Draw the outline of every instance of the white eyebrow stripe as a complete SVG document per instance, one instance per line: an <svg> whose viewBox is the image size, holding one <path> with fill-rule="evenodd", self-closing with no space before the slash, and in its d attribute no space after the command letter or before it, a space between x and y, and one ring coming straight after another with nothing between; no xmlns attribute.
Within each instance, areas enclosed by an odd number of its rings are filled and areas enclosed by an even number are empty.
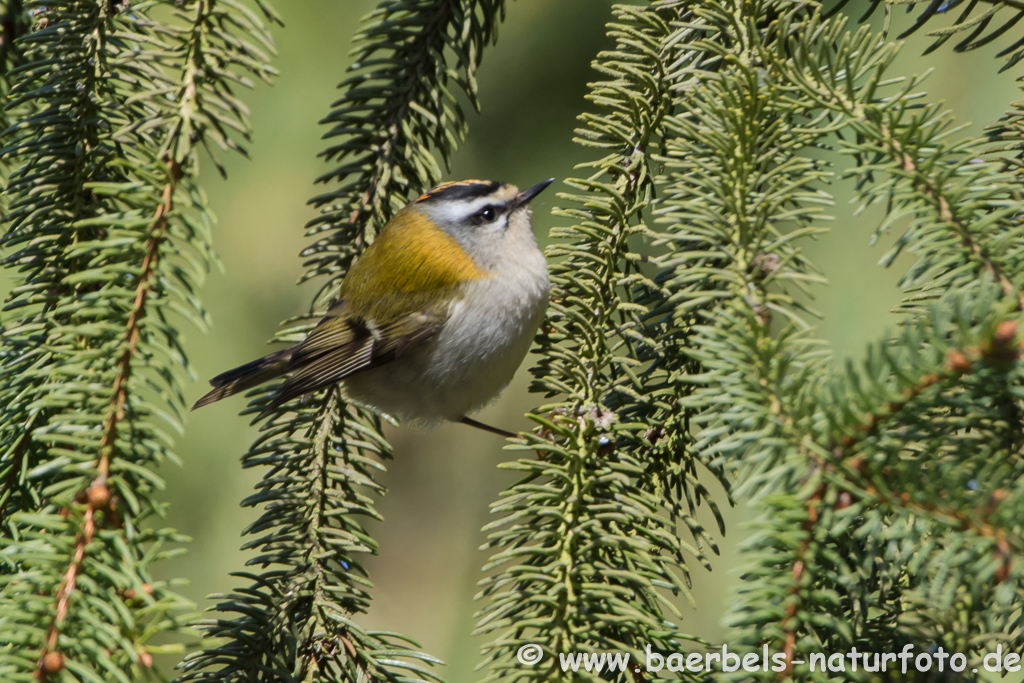
<svg viewBox="0 0 1024 683"><path fill-rule="evenodd" d="M440 220L449 223L460 223L487 206L501 207L503 203L491 195L483 197L449 202L442 202L430 207L431 212Z"/></svg>

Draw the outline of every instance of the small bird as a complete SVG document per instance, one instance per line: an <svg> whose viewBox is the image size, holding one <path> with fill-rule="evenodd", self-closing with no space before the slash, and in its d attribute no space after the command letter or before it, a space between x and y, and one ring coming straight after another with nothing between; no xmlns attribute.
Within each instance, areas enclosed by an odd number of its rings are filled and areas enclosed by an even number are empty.
<svg viewBox="0 0 1024 683"><path fill-rule="evenodd" d="M339 382L347 399L403 420L429 424L445 420L460 422L505 436L513 435L470 418L466 415L492 401L509 382L525 356L546 309L549 293L547 264L532 232L529 202L554 181L553 177L521 192L516 186L482 179L441 183L395 214L345 276L337 300L304 341L218 375L209 382L214 388L194 404L193 410L290 372L260 417L289 400Z"/></svg>

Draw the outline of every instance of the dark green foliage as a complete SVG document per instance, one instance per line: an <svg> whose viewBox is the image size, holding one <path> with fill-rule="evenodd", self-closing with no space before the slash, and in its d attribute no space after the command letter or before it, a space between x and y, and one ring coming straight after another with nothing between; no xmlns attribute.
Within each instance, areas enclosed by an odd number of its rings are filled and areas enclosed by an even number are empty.
<svg viewBox="0 0 1024 683"><path fill-rule="evenodd" d="M380 519L372 498L384 491L373 479L391 453L380 433L380 418L345 403L334 388L310 400L297 399L273 410L262 433L242 463L269 468L256 493L243 504L264 506L263 516L246 531L255 537L245 545L260 552L247 563L261 567L261 573L238 576L250 584L224 597L216 610L237 615L206 622L207 636L227 639L185 659L181 681L249 680L400 681L437 679L429 666L438 660L409 647L416 644L395 634L364 631L353 618L369 609L371 584L358 556L377 549L360 518ZM350 264L397 209L441 178L436 152L446 164L465 132L465 118L448 85L453 84L476 104L475 72L485 46L494 40L505 3L485 0L388 0L366 18L351 76L340 84L344 92L324 121L331 126L324 156L338 165L319 180L338 184L336 189L312 200L324 210L306 232L317 240L302 253L308 260L305 278L324 277L325 282L310 311L324 310ZM281 341L302 339L311 327L301 323L278 336ZM262 411L270 394L259 391L248 412Z"/></svg>
<svg viewBox="0 0 1024 683"><path fill-rule="evenodd" d="M584 193L569 198L580 207L563 213L579 223L554 233L551 310L541 342L542 361L535 370L536 390L564 398L531 416L543 427L520 448L536 451L538 457L508 464L525 475L492 509L502 518L494 523L488 546L497 550L486 570L501 569L484 581L481 596L489 601L480 615L478 632L500 634L485 650L492 680L554 680L559 674L557 654L585 650L629 651L636 662L647 644L659 651L681 650L687 639L671 620L682 616L671 598L688 592L687 555L707 564L705 548L715 549L714 541L696 518L696 509L708 496L696 475L694 454L688 450L687 414L680 411L687 362L677 351L686 329L668 324L660 287L640 268L645 257L636 251L637 238L653 235L647 223L655 185L649 158L664 144L665 120L676 110L670 93L695 65L672 27L686 16L682 3L656 3L651 8L619 7L608 29L617 42L614 50L599 56L598 67L605 80L592 85L589 98L609 113L584 117L579 142L605 152L588 178L566 181ZM521 667L514 655L529 643L543 646L545 661L536 667ZM676 528L684 525L693 542L686 542Z"/></svg>
<svg viewBox="0 0 1024 683"><path fill-rule="evenodd" d="M671 121L662 210L671 235L691 241L700 272L676 268L674 277L700 280L705 290L685 292L700 303L710 300L709 281L725 292L703 314L689 353L703 369L688 405L697 412L697 452L726 474L738 495L768 496L764 525L747 549L754 557L734 620L737 648L756 649L760 644L806 662L812 652L897 651L909 644L919 653L938 646L971 656L972 666L1001 638L1018 648L1019 570L1010 559L1015 553L1012 492L1017 489L1020 433L1016 324L1020 306L1020 193L1008 163L982 139L959 139L946 114L934 105L920 103L919 82L890 77L896 45L865 29L852 30L842 15L823 17L798 3L760 2L739 17L726 2L704 4L709 40L696 46L722 58L717 70L701 75L681 114ZM906 328L869 351L865 363L834 374L824 348L804 331L805 315L787 292L814 276L798 241L818 229L828 176L837 172L855 179L862 204L880 203L886 211L878 233L901 231L887 264L903 249L917 256L904 278ZM865 670L823 673L798 664L784 674L798 680L878 680ZM822 163L820 149L835 149L837 170ZM914 680L914 671L887 680Z"/></svg>
<svg viewBox="0 0 1024 683"><path fill-rule="evenodd" d="M767 507L762 531L748 544L752 563L734 617L734 651L768 650L806 661L812 652L897 651L905 645L966 653L974 664L999 639L1018 649L1019 568L1013 559L1020 534L1014 505L1021 435L1015 322L1021 305L1020 193L1013 161L982 139L963 138L941 107L920 102L919 82L889 73L898 47L887 38L802 1L721 2L621 7L610 29L620 42L594 64L610 80L592 86L599 113L586 116L579 142L605 151L592 178L569 181L589 194L566 197L581 207L564 213L577 224L555 233L552 306L540 344L536 390L562 398L533 415L542 426L523 445L539 455L509 465L527 474L495 507L493 575L485 580L479 630L501 634L486 650L495 680L629 680L631 674L561 673L556 655L576 651L628 651L641 663L646 645L661 653L684 650L685 630L669 623L657 590L683 591L681 542L670 513L676 513L702 545L710 540L678 500L702 501L693 461L697 456L737 495ZM917 258L902 281L907 324L900 334L871 349L865 364L835 375L827 348L808 332L807 286L824 281L800 244L825 228L829 180L838 173L855 180L862 205L881 204L886 212L877 233L901 232L885 264L906 250ZM874 680L864 670L818 673L797 667L735 676L821 680ZM522 668L514 655L526 643L543 644L544 664ZM958 3L923 3L918 28ZM983 20L965 48L983 44L1001 34ZM1004 125L999 135L1014 148L1014 128Z"/></svg>
<svg viewBox="0 0 1024 683"><path fill-rule="evenodd" d="M29 16L20 0L15 0L0 4L0 101L6 102L11 83L9 75L12 69L22 64L22 47L15 41L29 30ZM5 113L0 113L0 126L6 129L8 125ZM5 164L0 166L0 172L4 168Z"/></svg>
<svg viewBox="0 0 1024 683"><path fill-rule="evenodd" d="M936 38L923 53L928 54L939 48L952 38L958 38L953 48L958 53L983 47L1002 37L1014 28L1024 16L1024 9L1018 3L999 0L913 0L907 2L889 2L885 0L870 0L864 3L852 3L848 0L839 0L832 3L824 3L828 16L845 10L864 21L880 10L884 11L887 31L894 12L902 10L915 18L913 24L896 37L902 39L926 27L929 36ZM1012 43L999 51L998 57L1010 56L1004 69L1016 64L1024 54L1021 50L1024 40L1014 39ZM935 26L939 21L946 25Z"/></svg>
<svg viewBox="0 0 1024 683"><path fill-rule="evenodd" d="M1024 136L1017 104L982 137L967 136L921 92L922 80L895 75L896 41L843 15L853 6L786 0L661 0L616 8L607 29L616 46L599 56L578 140L590 154L550 248L553 298L537 344L534 390L550 401L531 412L538 428L512 443L525 456L505 465L523 476L494 504L479 616L488 681L649 680L660 675L631 671L561 671L558 654L628 651L633 661L710 646L689 635L679 605L691 596L688 560L714 569L722 506L741 496L764 515L744 549L743 583L733 612L730 648L784 654L785 671L670 673L691 680L939 680L933 673L823 671L789 663L823 652L963 652L968 669L941 680L976 680L971 671L995 644L1022 649L1022 459L1021 318L1024 257L1019 153ZM0 388L0 678L13 681L55 678L53 653L63 654L63 680L139 680L149 676L147 639L175 628L182 600L150 579L150 567L177 539L172 531L139 526L159 505L153 465L171 456L168 433L182 409L174 368L184 362L169 310L201 322L195 288L209 260L205 202L194 182L197 146L240 150L248 128L233 87L248 75L267 76L265 34L255 14L232 2L176 5L173 24L153 24L143 6L9 0L0 5L0 92L6 98L4 265L19 279L4 311L0 355L5 381ZM206 622L203 648L183 661L181 681L437 681L436 661L402 635L365 631L357 622L373 598L359 554L376 552L364 518L378 519L376 478L389 454L377 417L350 406L332 389L276 407L243 462L267 470L247 504L264 510L247 532L252 568ZM399 207L436 182L468 129L454 92L476 105L475 71L505 9L501 0L386 0L364 22L351 75L327 118L330 190L312 200L323 212L308 227L307 274L323 284L309 311L322 312L351 263ZM834 179L850 179L861 207L882 209L877 236L896 240L884 263L909 252L900 327L841 369L813 333L808 293L825 279L802 249L827 223ZM907 9L940 49L955 35L957 51L999 44L1008 67L1022 56L1018 2L867 2L857 10ZM544 653L536 667L520 664L516 654L533 643ZM249 415L265 408L273 388L253 393ZM298 341L310 328L300 319L279 340Z"/></svg>
<svg viewBox="0 0 1024 683"><path fill-rule="evenodd" d="M466 131L465 116L453 93L452 84L477 108L475 72L485 47L496 38L497 26L504 13L504 0L386 0L365 20L366 26L353 40L359 45L351 76L338 86L346 92L322 123L331 126L325 137L332 142L321 155L337 165L317 180L336 184L336 188L311 200L323 213L308 226L307 235L319 239L301 254L307 258L304 279L327 276L314 307L330 299L353 258L359 254L378 229L413 197L440 181L442 171L435 153L446 167Z"/></svg>
<svg viewBox="0 0 1024 683"><path fill-rule="evenodd" d="M3 265L16 282L4 308L0 341L2 425L0 431L0 677L6 681L44 681L66 666L62 680L135 681L153 677L148 640L179 627L171 614L186 606L167 586L151 580L150 565L173 551L166 544L181 541L172 530L143 528L161 507L156 466L171 455L169 430L181 429L180 367L185 364L172 311L198 324L204 315L194 294L211 260L205 199L195 183L198 144L235 148L248 131L244 108L231 92L251 75L266 78L269 39L256 15L234 2L181 4L168 24L151 21L144 5L127 12L111 3L46 2L3 4L5 44L2 59L6 114L13 123L3 136L3 166L11 171L4 187Z"/></svg>

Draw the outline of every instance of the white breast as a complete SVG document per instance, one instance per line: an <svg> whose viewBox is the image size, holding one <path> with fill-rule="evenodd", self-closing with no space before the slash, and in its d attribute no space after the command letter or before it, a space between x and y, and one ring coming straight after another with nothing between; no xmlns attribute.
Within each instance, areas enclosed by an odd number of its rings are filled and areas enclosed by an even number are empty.
<svg viewBox="0 0 1024 683"><path fill-rule="evenodd" d="M526 354L546 309L549 291L546 261L530 236L532 248L516 250L525 256L492 272L491 276L465 284L463 296L453 303L445 326L437 335L409 354L377 368L357 373L343 382L346 394L352 399L404 420L426 421L457 420L492 401L510 381Z"/></svg>

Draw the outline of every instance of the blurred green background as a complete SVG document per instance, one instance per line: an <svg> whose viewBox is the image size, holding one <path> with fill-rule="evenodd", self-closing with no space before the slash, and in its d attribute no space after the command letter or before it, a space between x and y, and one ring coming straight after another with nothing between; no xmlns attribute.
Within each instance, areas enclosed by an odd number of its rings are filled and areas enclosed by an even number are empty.
<svg viewBox="0 0 1024 683"><path fill-rule="evenodd" d="M294 286L302 270L298 252L307 244L302 226L315 215L306 200L322 191L312 180L328 168L316 157L324 145L318 123L336 97L360 17L375 5L372 1L274 0L287 26L275 30L279 75L273 87L260 86L242 95L251 106L255 135L249 160L227 156L229 179L224 182L207 163L203 181L219 219L214 240L225 269L213 272L202 294L214 322L208 334L186 329L186 346L198 376L185 389L190 400L206 392L205 378L263 354L280 320L305 312L318 283ZM396 456L382 480L390 491L378 506L387 521L370 527L380 544L380 554L365 560L376 587L372 612L360 621L366 628L393 630L410 636L448 664L442 675L450 683L472 682L482 640L473 638L476 584L488 553L479 552L490 504L513 478L496 465L516 455L502 451L503 440L458 425L428 431L388 430ZM545 178L574 176L573 165L596 157L596 152L571 143L577 113L591 107L584 99L587 81L599 78L589 65L595 53L612 45L603 33L612 3L608 0L514 0L496 47L488 51L479 75L483 113L470 116L470 139L457 155L449 178L485 177L527 186ZM186 555L161 564L162 577L189 577L184 593L206 608L209 594L228 591L240 584L228 574L244 568L240 533L260 512L237 505L250 492L261 472L242 470L238 461L257 433L238 413L244 399L236 397L192 414L177 449L186 467L166 466L168 524L193 537ZM831 282L815 291L812 304L823 316L816 324L818 334L833 346L837 363L860 357L866 344L897 324L890 310L899 300L898 279L906 258L887 271L875 265L893 236L870 248L877 209L854 217L850 181L836 180L833 230L806 248ZM920 73L935 69L924 85L932 101L945 101L969 134L979 132L1020 96L1013 73L998 75L993 46L959 56L944 48L929 57L919 57L929 38L911 36L894 73ZM727 634L724 622L738 577L738 546L757 511L742 506L727 511L728 531L711 573L691 565L696 607L686 606L682 630L716 642ZM511 430L529 427L522 414L539 401L527 392L526 361L517 381L479 418ZM558 183L535 202L535 227L541 240L559 220L549 214L565 186ZM910 23L898 16L892 34ZM177 658L164 657L161 663L171 667Z"/></svg>
<svg viewBox="0 0 1024 683"><path fill-rule="evenodd" d="M228 158L229 180L223 181L207 164L204 181L219 220L214 237L225 271L212 274L202 294L214 321L209 333L187 330L187 348L199 378L185 388L190 401L205 392L205 378L268 352L266 342L285 318L305 311L317 285L294 286L302 270L298 252L307 244L302 227L315 213L305 202L320 191L312 180L327 169L317 155L324 146L319 123L338 93L359 19L376 4L370 1L274 0L287 27L275 30L280 74L273 87L261 86L243 96L251 106L255 133L250 160ZM372 612L360 621L365 627L403 632L448 664L442 674L449 683L472 681L482 639L472 638L475 586L487 554L477 550L485 538L479 529L490 521L488 506L513 478L495 467L516 454L502 452L503 440L458 425L427 431L389 430L396 456L383 480L390 492L378 505L387 521L370 527L380 544L380 554L365 561L376 587ZM598 78L589 65L596 52L612 45L603 32L612 4L606 0L518 0L511 2L498 46L487 53L480 72L482 115L470 115L470 139L457 156L449 178L484 177L527 186L552 175L560 180L573 175L574 164L594 158L595 152L571 143L576 115L590 106L584 99L587 82ZM243 568L240 533L259 513L238 507L261 473L241 470L238 460L257 433L238 413L244 401L238 396L191 414L177 449L186 467L165 467L170 524L193 538L185 556L162 564L164 577L189 576L191 583L183 592L205 608L208 594L228 591L240 583L227 574ZM813 305L824 314L817 331L833 344L837 359L860 357L865 344L893 326L900 264L887 271L876 266L885 246L868 247L878 213L852 217L849 182L837 182L834 230L807 248L832 283L816 292ZM975 133L997 117L1019 95L1010 75L998 76L992 48L958 56L945 49L927 58L918 58L926 38L912 38L901 61L908 73L936 69L926 84L931 99L944 100ZM737 578L737 545L746 534L743 523L755 513L743 508L728 511L729 528L712 573L693 565L695 608L685 607L683 630L716 641L725 635L724 619ZM539 401L527 392L526 361L515 383L480 418L509 430L529 427L522 414ZM535 203L535 226L542 241L558 220L549 214L564 186L559 181Z"/></svg>

